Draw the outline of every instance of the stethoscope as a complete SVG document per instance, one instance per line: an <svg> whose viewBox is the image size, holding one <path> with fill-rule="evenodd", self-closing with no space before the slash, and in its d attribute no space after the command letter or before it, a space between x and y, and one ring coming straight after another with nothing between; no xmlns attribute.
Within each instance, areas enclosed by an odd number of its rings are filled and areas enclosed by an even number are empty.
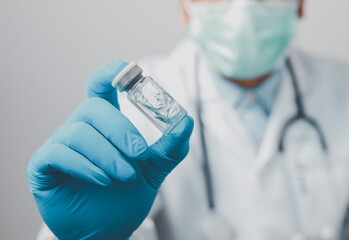
<svg viewBox="0 0 349 240"><path fill-rule="evenodd" d="M196 80L196 108L198 120L200 138L202 149L202 168L206 190L207 203L211 213L209 216L210 220L204 224L204 228L213 229L220 225L221 229L227 237L221 239L231 239L235 238L235 232L229 224L215 213L216 204L214 197L214 191L212 175L208 156L208 152L202 115L202 108L201 91L199 81L199 57L196 58L194 77ZM282 156L285 152L285 140L289 129L299 121L303 121L308 125L315 130L324 155L328 156L328 147L325 136L318 122L307 114L304 107L303 98L298 85L296 73L290 58L286 58L285 65L290 75L290 79L292 83L294 94L296 109L296 114L288 119L282 126L278 141L278 154ZM313 237L307 236L302 229L301 222L301 218L297 204L294 196L294 191L290 185L290 182L286 180L286 184L288 189L291 208L292 210L295 227L295 236L290 239L333 239L335 232L333 226L328 226L322 234L322 237ZM327 161L327 174L332 187L334 186L331 168L329 165L329 161ZM337 204L336 193L333 193L333 204ZM211 234L217 239L218 232ZM209 231L206 231L205 235L210 235ZM288 175L285 167L285 171L284 176ZM210 239L210 237L205 237L205 239Z"/></svg>

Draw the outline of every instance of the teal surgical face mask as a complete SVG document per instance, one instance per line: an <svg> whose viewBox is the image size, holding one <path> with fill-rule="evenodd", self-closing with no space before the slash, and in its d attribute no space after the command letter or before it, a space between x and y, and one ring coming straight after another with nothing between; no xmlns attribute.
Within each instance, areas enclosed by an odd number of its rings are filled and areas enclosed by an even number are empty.
<svg viewBox="0 0 349 240"><path fill-rule="evenodd" d="M296 1L270 1L264 2L249 0L234 0L232 1L200 2L188 4L188 11L190 16L189 27L189 34L196 44L211 66L226 77L241 79L249 79L265 75L271 72L281 64L286 50L296 31L298 23L297 5Z"/></svg>

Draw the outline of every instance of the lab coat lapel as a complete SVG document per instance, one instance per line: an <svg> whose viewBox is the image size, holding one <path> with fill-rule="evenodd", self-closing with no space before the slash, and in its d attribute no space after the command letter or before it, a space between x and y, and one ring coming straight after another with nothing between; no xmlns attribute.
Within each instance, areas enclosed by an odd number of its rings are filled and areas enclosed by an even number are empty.
<svg viewBox="0 0 349 240"><path fill-rule="evenodd" d="M246 128L235 111L233 106L231 106L225 102L219 94L213 80L212 80L215 76L210 72L206 62L202 60L199 69L200 74L199 79L200 83L203 108L203 115L205 132L207 136L205 137L216 138L215 144L220 144L226 151L224 155L228 158L235 157L241 159L241 162L248 165L253 164L256 155L256 151L255 145ZM219 118L216 116L222 116ZM209 134L212 133L212 136Z"/></svg>
<svg viewBox="0 0 349 240"><path fill-rule="evenodd" d="M282 81L280 89L270 116L267 124L266 131L260 146L256 161L256 171L260 173L265 169L277 153L280 135L280 133L286 121L296 113L296 109L294 101L294 92L291 81L289 71L285 66L282 71Z"/></svg>

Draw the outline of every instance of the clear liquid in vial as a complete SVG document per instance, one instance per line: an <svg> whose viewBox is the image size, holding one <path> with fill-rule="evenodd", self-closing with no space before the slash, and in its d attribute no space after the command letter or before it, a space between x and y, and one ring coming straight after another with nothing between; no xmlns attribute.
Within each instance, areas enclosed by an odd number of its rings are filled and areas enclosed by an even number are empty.
<svg viewBox="0 0 349 240"><path fill-rule="evenodd" d="M169 134L171 131L187 114L186 110L171 96L154 81L149 77L145 77L137 83L133 88L128 91L128 96L129 100L151 120L165 135Z"/></svg>

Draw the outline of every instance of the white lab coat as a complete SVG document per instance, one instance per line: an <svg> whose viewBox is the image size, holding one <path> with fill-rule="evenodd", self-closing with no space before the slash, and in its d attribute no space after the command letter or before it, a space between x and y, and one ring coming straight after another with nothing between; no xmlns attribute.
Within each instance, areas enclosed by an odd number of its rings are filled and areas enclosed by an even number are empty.
<svg viewBox="0 0 349 240"><path fill-rule="evenodd" d="M183 41L167 58L147 58L138 63L144 68L144 74L152 76L182 104L197 123L196 108L196 85L194 79L194 71L198 57L199 78L203 107L203 120L208 150L209 160L213 177L214 197L216 204L216 212L223 217L234 230L236 239L252 240L259 239L294 239L299 231L298 223L308 234L327 235L329 223L332 226L337 239L349 201L349 67L336 61L313 57L295 50L290 51L291 59L297 75L307 113L319 123L324 133L329 146L329 161L331 165L333 180L328 188L327 170L317 136L313 129L301 122L292 127L287 136L285 157L281 158L277 155L277 145L281 129L286 120L295 114L294 94L288 71L284 68L282 83L271 114L264 137L260 146L256 146L232 107L226 104L217 91L205 61L199 56L193 44L189 41ZM167 178L160 189L160 193L145 224L135 232L132 239L157 239L178 240L202 240L202 221L209 214L202 165L202 146L199 138L198 123L191 138L189 155ZM161 135L124 97L120 96L121 111L125 113L151 144ZM306 162L305 175L308 191L305 195L298 191L298 172L293 170L295 158ZM302 201L295 210L301 212L301 224L295 217L293 203L290 198ZM285 179L291 179L292 192L289 186Z"/></svg>

